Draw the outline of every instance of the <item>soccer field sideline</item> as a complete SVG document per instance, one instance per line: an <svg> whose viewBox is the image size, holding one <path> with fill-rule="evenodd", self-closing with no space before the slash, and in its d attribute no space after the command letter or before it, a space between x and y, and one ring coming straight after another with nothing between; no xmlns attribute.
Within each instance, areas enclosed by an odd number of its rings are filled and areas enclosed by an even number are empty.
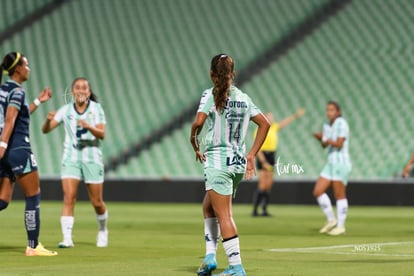
<svg viewBox="0 0 414 276"><path fill-rule="evenodd" d="M59 221L61 202L42 201L41 214L42 221L41 240L46 246L59 251L59 257L29 258L24 256L25 234L23 223L23 201L14 201L6 211L0 213L0 275L87 275L94 273L101 275L194 275L204 253L203 226L201 204L117 203L108 201L110 240L109 247L104 249L96 248L95 239L97 228L92 208L88 202L79 202L76 208L74 234L75 248L63 250L55 248L61 238ZM414 261L413 237L414 233L408 222L414 218L413 207L361 207L351 206L346 236L333 237L318 234L318 229L325 221L318 206L305 206L271 205L269 210L274 215L270 218L258 217L251 217L251 206L246 204L234 204L234 215L240 234L242 259L248 275L394 275L409 275ZM222 271L228 263L220 244L217 257L219 264L217 272Z"/></svg>

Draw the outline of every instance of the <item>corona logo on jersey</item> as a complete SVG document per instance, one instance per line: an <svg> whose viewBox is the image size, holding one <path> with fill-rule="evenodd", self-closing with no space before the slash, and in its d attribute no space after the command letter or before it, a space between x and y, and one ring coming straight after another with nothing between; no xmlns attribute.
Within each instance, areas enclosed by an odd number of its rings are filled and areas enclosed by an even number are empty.
<svg viewBox="0 0 414 276"><path fill-rule="evenodd" d="M248 106L246 102L242 101L233 100L233 101L228 100L226 103L226 108L247 108Z"/></svg>

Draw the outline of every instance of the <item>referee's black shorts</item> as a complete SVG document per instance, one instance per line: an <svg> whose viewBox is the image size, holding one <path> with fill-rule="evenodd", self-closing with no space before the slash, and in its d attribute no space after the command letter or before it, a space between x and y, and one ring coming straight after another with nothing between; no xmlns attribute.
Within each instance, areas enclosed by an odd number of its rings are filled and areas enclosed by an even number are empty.
<svg viewBox="0 0 414 276"><path fill-rule="evenodd" d="M264 156L266 161L271 165L274 166L275 164L276 152L274 151L263 151ZM257 170L261 170L264 169L259 159L257 157L256 160L256 164Z"/></svg>

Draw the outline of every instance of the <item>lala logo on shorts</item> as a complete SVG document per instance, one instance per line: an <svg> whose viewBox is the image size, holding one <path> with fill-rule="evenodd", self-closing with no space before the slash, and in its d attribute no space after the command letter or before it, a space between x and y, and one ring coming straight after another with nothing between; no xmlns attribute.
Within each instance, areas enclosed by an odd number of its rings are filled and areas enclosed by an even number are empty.
<svg viewBox="0 0 414 276"><path fill-rule="evenodd" d="M227 157L226 164L227 166L238 165L242 165L246 164L246 161L244 157L242 156L233 156L233 158Z"/></svg>

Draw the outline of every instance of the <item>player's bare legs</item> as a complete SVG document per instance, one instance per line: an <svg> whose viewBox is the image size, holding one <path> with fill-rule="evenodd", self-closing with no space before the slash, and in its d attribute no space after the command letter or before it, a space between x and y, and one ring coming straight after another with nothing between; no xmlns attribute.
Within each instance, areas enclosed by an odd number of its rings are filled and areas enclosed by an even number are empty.
<svg viewBox="0 0 414 276"><path fill-rule="evenodd" d="M334 195L334 196L337 201L346 198L346 186L340 181L333 181L332 184Z"/></svg>
<svg viewBox="0 0 414 276"><path fill-rule="evenodd" d="M220 225L221 235L224 241L225 240L232 237L237 236L237 229L233 219L232 212L232 199L231 195L223 195L219 194L213 190L209 190L208 193L213 210L216 215Z"/></svg>
<svg viewBox="0 0 414 276"><path fill-rule="evenodd" d="M331 184L331 180L327 179L323 177L319 177L314 187L313 194L313 195L316 199L325 193L328 188L329 188Z"/></svg>
<svg viewBox="0 0 414 276"><path fill-rule="evenodd" d="M87 188L90 200L95 210L98 225L97 246L100 247L104 247L108 246L108 231L107 227L108 213L105 204L103 200L103 183L98 184L87 184Z"/></svg>
<svg viewBox="0 0 414 276"><path fill-rule="evenodd" d="M77 199L78 188L80 181L81 180L70 178L66 178L62 179L63 201L62 216L73 216L74 214L74 209Z"/></svg>
<svg viewBox="0 0 414 276"><path fill-rule="evenodd" d="M87 184L87 188L89 196L91 203L94 208L97 215L105 214L106 210L106 206L103 200L103 184Z"/></svg>
<svg viewBox="0 0 414 276"><path fill-rule="evenodd" d="M21 187L25 196L25 197L29 197L34 196L40 193L40 183L39 176L37 171L32 171L32 172L25 174L16 176L17 181Z"/></svg>
<svg viewBox="0 0 414 276"><path fill-rule="evenodd" d="M208 193L206 192L204 197L202 205L204 218L208 218L215 217L215 214L213 208L211 204L211 201Z"/></svg>

